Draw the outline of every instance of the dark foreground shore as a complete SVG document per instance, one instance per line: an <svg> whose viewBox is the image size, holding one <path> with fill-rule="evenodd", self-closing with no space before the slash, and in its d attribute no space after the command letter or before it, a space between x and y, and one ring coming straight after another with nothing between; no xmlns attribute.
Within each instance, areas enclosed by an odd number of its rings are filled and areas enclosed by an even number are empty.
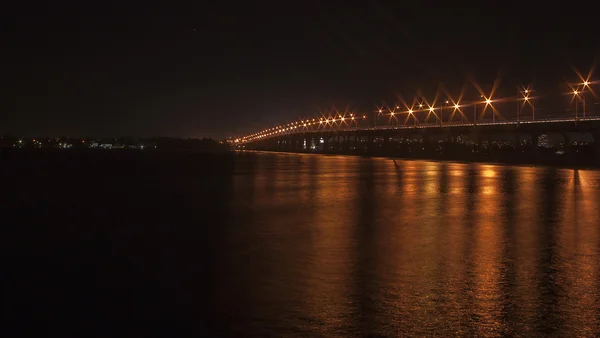
<svg viewBox="0 0 600 338"><path fill-rule="evenodd" d="M231 183L235 153L187 153L128 150L94 151L88 150L10 149L0 154L0 176L3 181L0 196L0 257L2 261L0 270L3 286L3 304L2 337L34 336L90 337L123 336L176 336L202 328L203 313L196 313L177 292L191 282L202 288L204 274L210 274L210 259L215 235L222 227L215 223L226 213L223 209L231 198ZM180 266L198 268L182 270Z"/></svg>

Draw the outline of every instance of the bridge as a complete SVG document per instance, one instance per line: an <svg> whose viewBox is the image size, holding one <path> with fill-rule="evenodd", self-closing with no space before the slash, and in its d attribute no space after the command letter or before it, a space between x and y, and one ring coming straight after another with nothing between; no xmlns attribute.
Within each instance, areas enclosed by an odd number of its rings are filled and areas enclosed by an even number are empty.
<svg viewBox="0 0 600 338"><path fill-rule="evenodd" d="M534 97L529 96L530 91L525 88L520 99L494 100L482 94L483 100L464 105L446 100L444 104L432 105L420 103L416 109L414 101L412 106L404 105L403 109L398 105L377 109L372 116L368 113L338 112L324 116L301 119L245 136L236 140L236 147L240 149L274 151L369 155L470 160L486 160L550 162L571 162L600 164L600 115L587 113L584 92L577 89L573 90L574 110L557 116L535 117ZM505 119L495 105L517 103L516 118ZM466 109L472 110L472 115L467 116ZM584 111L579 111L580 101ZM589 82L581 84L589 87ZM486 111L492 112L486 117ZM483 105L483 110L476 111Z"/></svg>

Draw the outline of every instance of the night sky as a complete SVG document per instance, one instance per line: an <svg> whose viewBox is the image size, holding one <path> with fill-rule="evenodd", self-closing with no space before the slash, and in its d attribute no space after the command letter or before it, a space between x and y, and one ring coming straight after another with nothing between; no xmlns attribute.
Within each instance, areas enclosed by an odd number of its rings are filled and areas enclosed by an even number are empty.
<svg viewBox="0 0 600 338"><path fill-rule="evenodd" d="M454 93L458 93L468 75L488 89L499 74L508 93L514 93L516 84L534 82L536 87L557 91L563 80L577 80L570 64L588 72L600 47L594 6L565 2L562 8L550 1L543 5L482 1L480 7L462 6L456 2L417 1L418 6L409 6L403 1L368 1L359 6L344 1L216 2L197 1L177 4L173 1L153 2L23 2L5 11L4 67L0 133L27 135L109 136L116 135L206 137L220 138L248 133L302 116L309 116L332 107L347 107L369 111L382 101L394 102L396 94L411 99L418 88L432 97L441 81Z"/></svg>

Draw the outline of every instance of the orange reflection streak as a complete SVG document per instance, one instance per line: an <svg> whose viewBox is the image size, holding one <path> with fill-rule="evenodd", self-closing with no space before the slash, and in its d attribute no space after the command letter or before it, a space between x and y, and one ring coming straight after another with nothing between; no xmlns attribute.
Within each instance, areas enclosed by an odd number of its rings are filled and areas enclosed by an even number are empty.
<svg viewBox="0 0 600 338"><path fill-rule="evenodd" d="M298 198L302 201L310 201L314 193L311 184L311 176L314 175L314 170L316 166L316 162L317 156L310 154L308 155L303 155L298 157L298 170L297 182L300 192ZM307 148L310 147L310 138L306 140L307 144Z"/></svg>
<svg viewBox="0 0 600 338"><path fill-rule="evenodd" d="M600 324L597 319L600 312L599 296L589 292L589 290L599 290L600 286L600 259L598 251L600 247L600 242L598 226L598 192L595 186L600 179L598 171L579 170L580 190L574 190L580 192L576 199L580 207L578 210L578 223L579 233L577 252L576 266L575 270L578 276L575 280L578 285L577 289L578 293L576 309L581 321L582 326L587 326L590 332L600 332ZM583 308L583 312L578 310Z"/></svg>
<svg viewBox="0 0 600 338"><path fill-rule="evenodd" d="M289 324L318 336L333 336L356 332L368 325L369 334L383 336L397 335L418 336L488 336L511 335L536 336L553 329L560 335L591 336L600 331L600 231L598 224L600 209L600 173L592 170L560 170L542 167L522 167L418 161L311 155L283 154L270 153L250 158L241 155L235 169L252 175L233 175L235 216L247 222L233 228L224 243L242 246L244 251L224 253L222 270L233 277L218 291L224 302L247 309L272 308L275 313L268 317L283 327Z"/></svg>
<svg viewBox="0 0 600 338"><path fill-rule="evenodd" d="M424 162L425 178L424 176L425 181L424 184L426 196L431 196L439 193L438 188L439 190L440 166L441 166L439 162ZM438 197L437 201L441 200Z"/></svg>
<svg viewBox="0 0 600 338"><path fill-rule="evenodd" d="M515 207L515 223L506 225L512 228L511 240L514 244L512 252L515 272L515 280L520 281L515 286L513 295L515 308L515 316L525 323L520 329L524 336L528 336L529 331L533 329L537 320L535 316L539 302L540 294L536 281L544 277L540 275L540 239L542 235L540 227L545 225L540 224L540 206L544 201L540 200L540 185L538 179L543 173L543 169L535 168L519 167L517 171L516 185L517 189L514 203Z"/></svg>
<svg viewBox="0 0 600 338"><path fill-rule="evenodd" d="M489 195L493 197L498 192L496 191L497 187L494 183L497 173L497 167L489 165L481 165L480 167L481 177L486 178L480 182L482 182L481 189L481 193L485 195ZM477 202L481 204L481 201Z"/></svg>
<svg viewBox="0 0 600 338"><path fill-rule="evenodd" d="M596 172L580 170L564 170L560 173L567 181L561 194L565 212L560 214L557 242L558 254L560 264L557 278L559 285L566 292L560 300L564 303L565 325L579 336L588 335L592 332L598 332L600 328L597 318L600 308L598 295L593 294L590 290L598 290L599 282L600 259L598 250L600 243L598 227L598 208L597 204L598 191L595 186L600 180L600 174Z"/></svg>
<svg viewBox="0 0 600 338"><path fill-rule="evenodd" d="M359 182L358 196L362 196L352 206L361 211L354 223L364 250L359 253L362 257L361 261L369 267L361 273L361 278L365 279L363 283L371 296L377 300L377 306L373 308L373 316L377 318L389 318L393 320L399 319L404 316L398 302L402 300L405 289L399 284L399 280L404 273L404 267L400 265L403 250L402 246L406 238L402 237L401 232L402 224L394 221L404 208L404 201L403 192L399 188L405 179L402 175L405 170L405 162L397 159L395 164L391 159L364 159L360 161L367 161L361 169L362 178ZM372 329L372 335L385 335L384 325L375 325Z"/></svg>
<svg viewBox="0 0 600 338"><path fill-rule="evenodd" d="M474 237L474 290L474 312L479 318L479 334L486 336L494 332L498 332L502 329L501 308L501 294L500 290L501 274L501 266L504 242L503 233L503 222L502 218L503 208L502 202L503 195L499 192L502 181L496 178L499 167L488 165L480 165L478 171L481 172L479 183L481 189L477 196L477 205L475 210Z"/></svg>
<svg viewBox="0 0 600 338"><path fill-rule="evenodd" d="M382 266L387 267L387 274L386 284L390 285L387 291L388 295L383 298L383 306L394 309L393 314L387 314L400 324L409 328L418 326L423 319L420 313L415 313L415 309L420 309L420 304L415 304L414 297L409 297L423 291L413 281L421 279L423 266L420 262L421 256L420 247L415 245L414 238L418 238L421 230L421 222L415 222L415 216L422 215L418 191L418 187L421 183L419 172L421 163L414 161L402 161L396 182L401 185L401 190L396 194L397 198L393 203L397 205L384 216L387 222L377 224L389 224L380 244L382 252ZM405 223L406 219L412 220L410 224Z"/></svg>
<svg viewBox="0 0 600 338"><path fill-rule="evenodd" d="M468 203L467 186L468 185L466 171L469 167L464 164L450 163L447 168L448 173L447 182L447 202L445 205L447 212L445 216L447 224L446 229L446 244L442 252L445 252L443 261L446 268L446 273L442 278L444 281L443 287L440 291L448 297L445 316L448 317L455 316L455 322L459 321L458 313L466 313L468 308L463 302L466 298L463 281L468 272L464 254L466 245L471 240L468 238L467 207ZM456 336L461 331L461 325L456 325L452 330Z"/></svg>
<svg viewBox="0 0 600 338"><path fill-rule="evenodd" d="M558 221L554 230L556 242L554 246L556 251L556 272L557 288L566 287L568 294L562 293L557 296L559 302L563 304L563 309L569 308L564 317L566 317L572 312L575 301L568 299L576 294L570 284L574 281L574 277L577 275L573 268L572 259L576 256L577 236L578 227L576 218L577 212L577 208L575 190L578 186L575 181L575 170L560 170L559 174L566 182L566 184L557 185L559 199L557 209L561 211L557 216ZM576 319L571 315L569 320Z"/></svg>
<svg viewBox="0 0 600 338"><path fill-rule="evenodd" d="M314 199L306 202L314 205L311 224L304 224L311 236L310 246L305 257L297 257L306 263L304 277L306 297L303 301L302 315L322 324L318 327L324 330L339 327L353 327L354 323L347 314L352 312L352 304L348 300L348 295L352 293L352 285L346 282L354 279L353 273L355 262L354 253L355 249L354 231L352 225L352 210L334 210L336 206L350 205L356 195L354 186L348 183L353 181L352 176L345 171L339 169L347 166L348 162L356 162L355 158L341 157L318 157L318 175L315 187ZM316 332L321 335L330 335L332 331Z"/></svg>
<svg viewBox="0 0 600 338"><path fill-rule="evenodd" d="M455 311L456 303L445 299L441 301L439 294L448 287L448 281L458 277L449 274L450 269L447 254L440 255L440 251L445 253L457 244L449 241L449 229L451 225L447 216L448 206L452 202L448 197L446 192L441 191L442 181L447 179L441 173L442 163L438 162L418 161L415 165L416 176L417 194L413 196L408 195L406 204L414 203L418 213L413 215L415 223L410 229L405 229L405 241L418 238L420 243L411 245L407 256L403 257L404 267L409 266L419 278L420 283L414 283L411 291L421 295L414 300L414 306L418 307L420 312L410 315L417 318L416 325L422 325L430 323L438 318L449 318L448 334L456 329L457 320ZM407 242L404 247L410 246Z"/></svg>
<svg viewBox="0 0 600 338"><path fill-rule="evenodd" d="M250 201L253 203L257 203L267 205L275 198L274 193L275 192L274 183L278 180L275 178L270 176L267 172L267 168L277 167L275 161L279 160L280 156L259 156L253 159L254 161L255 174L250 177L254 180L250 186L250 190L251 196ZM279 174L279 170L273 170L275 175Z"/></svg>

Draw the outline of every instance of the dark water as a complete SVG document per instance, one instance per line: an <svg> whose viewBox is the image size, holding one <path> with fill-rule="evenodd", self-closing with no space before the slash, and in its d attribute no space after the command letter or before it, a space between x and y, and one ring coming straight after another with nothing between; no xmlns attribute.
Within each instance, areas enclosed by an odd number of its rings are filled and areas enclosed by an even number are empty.
<svg viewBox="0 0 600 338"><path fill-rule="evenodd" d="M5 330L13 335L32 330L67 336L179 336L190 332L211 336L503 336L596 336L600 334L600 171L528 167L305 155L248 153L239 155L228 165L193 166L205 158L160 160L150 171L148 159L120 160L109 166L106 159L78 163L77 169L88 173L58 171L56 162L43 168L12 170L3 195L3 266Z"/></svg>

